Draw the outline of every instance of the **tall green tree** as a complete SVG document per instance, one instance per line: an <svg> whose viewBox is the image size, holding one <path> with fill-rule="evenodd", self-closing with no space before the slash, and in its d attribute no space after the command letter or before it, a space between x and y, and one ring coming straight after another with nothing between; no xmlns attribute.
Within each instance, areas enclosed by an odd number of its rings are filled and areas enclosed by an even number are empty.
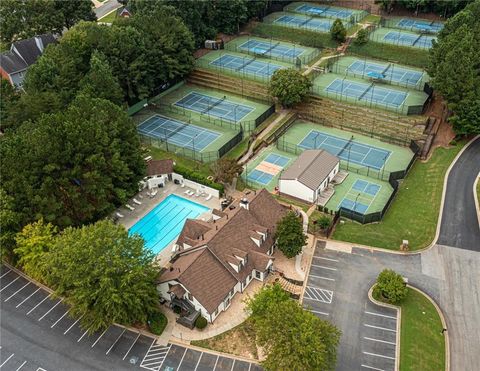
<svg viewBox="0 0 480 371"><path fill-rule="evenodd" d="M454 115L452 121L455 131L459 134L469 134L480 133L480 122L478 121L480 100L480 21L480 1L477 0L469 5L463 10L447 21L444 28L439 32L438 39L430 50L430 62L427 70L432 78L430 84L446 99L449 108L453 111Z"/></svg>
<svg viewBox="0 0 480 371"><path fill-rule="evenodd" d="M239 165L235 159L230 159L225 157L216 161L211 167L214 176L214 180L217 182L227 183L231 183L236 176L241 173L243 169L241 165Z"/></svg>
<svg viewBox="0 0 480 371"><path fill-rule="evenodd" d="M10 126L9 117L11 114L11 112L15 107L20 97L20 95L15 89L9 82L9 81L1 77L0 82L0 129L3 131Z"/></svg>
<svg viewBox="0 0 480 371"><path fill-rule="evenodd" d="M142 159L139 141L134 123L121 108L106 100L80 96L64 111L42 116L35 123L29 122L22 125L15 133L5 135L0 150L1 159L0 168L3 179L2 185L7 195L14 198L15 211L23 215L22 225L41 218L62 228L69 226L93 222L108 214L138 190L138 182L144 174L144 163Z"/></svg>
<svg viewBox="0 0 480 371"><path fill-rule="evenodd" d="M15 209L15 202L14 198L10 196L0 187L0 251L1 249L0 258L12 261L13 255L13 249L15 245L15 237L16 233L20 228L23 217Z"/></svg>
<svg viewBox="0 0 480 371"><path fill-rule="evenodd" d="M93 10L93 4L91 0L54 0L54 7L62 14L63 26L68 29L70 28L78 22L82 20L89 21L96 21L96 16Z"/></svg>
<svg viewBox="0 0 480 371"><path fill-rule="evenodd" d="M384 269L379 275L376 282L375 291L379 293L392 304L395 304L405 299L408 293L408 289L405 284L402 276L394 271L390 269Z"/></svg>
<svg viewBox="0 0 480 371"><path fill-rule="evenodd" d="M289 212L278 222L277 227L276 234L277 248L284 253L287 258L292 258L299 254L306 243L307 237L304 233L302 219L296 216L294 212Z"/></svg>
<svg viewBox="0 0 480 371"><path fill-rule="evenodd" d="M337 18L333 23L331 27L330 32L332 39L337 41L340 42L344 42L346 39L347 31L341 20Z"/></svg>
<svg viewBox="0 0 480 371"><path fill-rule="evenodd" d="M53 248L57 231L56 227L49 223L45 224L42 219L38 221L27 225L16 235L16 247L14 251L19 257L18 263L23 269L26 274L39 281L44 282L45 272L43 268L43 259L46 253L48 253Z"/></svg>
<svg viewBox="0 0 480 371"><path fill-rule="evenodd" d="M155 282L159 272L153 264L153 254L144 248L144 240L138 235L130 236L124 227L105 220L79 228L66 228L56 240L54 246L43 258L46 270L46 282L54 288L57 295L66 297L66 302L72 306L71 314L81 318L81 325L91 333L106 328L113 323L128 325L136 323L145 323L149 315L156 312L158 299Z"/></svg>
<svg viewBox="0 0 480 371"><path fill-rule="evenodd" d="M269 94L276 98L283 107L291 107L303 101L307 95L312 85L311 81L299 71L294 69L281 69L276 71L273 75L269 85Z"/></svg>

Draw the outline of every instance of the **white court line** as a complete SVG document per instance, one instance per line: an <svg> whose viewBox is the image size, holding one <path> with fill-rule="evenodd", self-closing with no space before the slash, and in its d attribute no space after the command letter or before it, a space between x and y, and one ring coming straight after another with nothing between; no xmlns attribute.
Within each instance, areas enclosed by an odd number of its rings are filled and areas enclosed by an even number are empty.
<svg viewBox="0 0 480 371"><path fill-rule="evenodd" d="M310 265L312 266L328 270L337 271L337 269L335 268L327 267L319 265L313 264Z"/></svg>
<svg viewBox="0 0 480 371"><path fill-rule="evenodd" d="M180 370L179 369L182 363L184 358L187 351L187 349L186 347L180 362L176 369L176 370Z"/></svg>
<svg viewBox="0 0 480 371"><path fill-rule="evenodd" d="M396 321L397 317L395 316L391 316L378 313L373 312L365 311L365 313L377 316L388 318L395 319Z"/></svg>
<svg viewBox="0 0 480 371"><path fill-rule="evenodd" d="M1 365L0 363L0 368L10 360L14 355L14 353L12 353Z"/></svg>
<svg viewBox="0 0 480 371"><path fill-rule="evenodd" d="M140 331L132 344L127 351L122 359L122 360L126 360L124 359L126 358L128 354L136 343L141 334L140 335Z"/></svg>
<svg viewBox="0 0 480 371"><path fill-rule="evenodd" d="M7 288L21 277L19 276L16 278L7 285L3 287L0 291L0 293L5 289Z"/></svg>
<svg viewBox="0 0 480 371"><path fill-rule="evenodd" d="M363 364L360 366L366 368L377 371L384 371L386 370L370 366Z"/></svg>
<svg viewBox="0 0 480 371"><path fill-rule="evenodd" d="M41 289L40 288L36 288L38 289L36 290L21 302L15 307L17 308L30 298L37 292Z"/></svg>
<svg viewBox="0 0 480 371"><path fill-rule="evenodd" d="M395 357L386 356L374 353L366 352L362 352L365 354L377 357L384 358L388 359L395 360Z"/></svg>
<svg viewBox="0 0 480 371"><path fill-rule="evenodd" d="M387 331L395 332L397 331L392 329L376 326L367 324L363 324L367 327L379 329Z"/></svg>
<svg viewBox="0 0 480 371"><path fill-rule="evenodd" d="M330 281L334 281L336 280L332 278L322 277L324 276L319 276L311 274L310 273L309 277L312 277L321 279Z"/></svg>
<svg viewBox="0 0 480 371"><path fill-rule="evenodd" d="M17 371L21 369L27 362L28 361L24 361L16 370Z"/></svg>
<svg viewBox="0 0 480 371"><path fill-rule="evenodd" d="M30 281L28 282L21 288L15 292L6 299L5 298L5 302L6 302L15 295L22 290L31 283Z"/></svg>
<svg viewBox="0 0 480 371"><path fill-rule="evenodd" d="M93 348L96 344L107 331L109 328L108 326L104 331L97 339L92 345L91 348Z"/></svg>
<svg viewBox="0 0 480 371"><path fill-rule="evenodd" d="M6 275L12 271L10 270L8 270L8 271L1 275L0 278L2 278Z"/></svg>
<svg viewBox="0 0 480 371"><path fill-rule="evenodd" d="M195 367L194 371L196 371L203 356L204 352L202 352L199 358Z"/></svg>
<svg viewBox="0 0 480 371"><path fill-rule="evenodd" d="M47 315L59 304L63 301L63 298L60 300L51 308L41 317L37 320L40 321Z"/></svg>
<svg viewBox="0 0 480 371"><path fill-rule="evenodd" d="M48 295L34 307L28 312L27 311L27 315L28 315L41 304L47 299L48 299L50 295Z"/></svg>
<svg viewBox="0 0 480 371"><path fill-rule="evenodd" d="M335 262L339 262L339 260L328 258L316 256L313 257L315 258L325 260Z"/></svg>
<svg viewBox="0 0 480 371"><path fill-rule="evenodd" d="M64 333L65 336L71 329L72 329L74 325L78 323L83 316L83 315L77 319Z"/></svg>
<svg viewBox="0 0 480 371"><path fill-rule="evenodd" d="M309 309L310 312L320 314L329 316L328 315L330 314L328 313L314 310L311 310Z"/></svg>
<svg viewBox="0 0 480 371"><path fill-rule="evenodd" d="M116 344L126 331L126 329L123 330L123 331L118 337L115 341L107 351L105 354L108 355L113 348Z"/></svg>
<svg viewBox="0 0 480 371"><path fill-rule="evenodd" d="M384 343L394 345L396 345L396 343L394 342L385 341L385 340L376 339L368 337L364 337L364 339L372 341Z"/></svg>
<svg viewBox="0 0 480 371"><path fill-rule="evenodd" d="M68 310L53 324L52 324L51 328L52 328L59 322L67 315L69 311Z"/></svg>
<svg viewBox="0 0 480 371"><path fill-rule="evenodd" d="M217 357L214 367L212 371L216 371L214 370L216 369L219 358L218 354Z"/></svg>

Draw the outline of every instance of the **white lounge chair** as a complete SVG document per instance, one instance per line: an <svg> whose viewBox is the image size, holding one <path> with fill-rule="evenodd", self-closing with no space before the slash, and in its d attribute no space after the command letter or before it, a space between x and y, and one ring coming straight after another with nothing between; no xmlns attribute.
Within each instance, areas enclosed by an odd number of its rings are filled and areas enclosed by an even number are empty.
<svg viewBox="0 0 480 371"><path fill-rule="evenodd" d="M123 218L124 216L124 215L118 212L116 212L116 216L119 218Z"/></svg>
<svg viewBox="0 0 480 371"><path fill-rule="evenodd" d="M134 211L136 209L128 204L126 204L125 207L131 211Z"/></svg>
<svg viewBox="0 0 480 371"><path fill-rule="evenodd" d="M150 194L149 192L149 197L152 198L153 198L157 195L158 191L159 190L153 190Z"/></svg>
<svg viewBox="0 0 480 371"><path fill-rule="evenodd" d="M209 201L212 197L212 196L210 193L205 199L205 201Z"/></svg>
<svg viewBox="0 0 480 371"><path fill-rule="evenodd" d="M139 205L143 204L135 198L133 198L133 202L138 205Z"/></svg>
<svg viewBox="0 0 480 371"><path fill-rule="evenodd" d="M189 197L190 195L190 197L194 195L194 192L190 190L186 192Z"/></svg>
<svg viewBox="0 0 480 371"><path fill-rule="evenodd" d="M180 187L183 188L185 187L185 183L181 183Z"/></svg>

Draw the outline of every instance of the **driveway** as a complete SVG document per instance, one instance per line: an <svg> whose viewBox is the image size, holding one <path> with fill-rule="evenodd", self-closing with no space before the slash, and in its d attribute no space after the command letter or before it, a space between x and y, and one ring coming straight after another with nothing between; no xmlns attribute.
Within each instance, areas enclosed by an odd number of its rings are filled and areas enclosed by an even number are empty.
<svg viewBox="0 0 480 371"><path fill-rule="evenodd" d="M94 9L97 19L101 18L112 11L120 7L122 5L117 2L117 0L107 0L99 7L95 9Z"/></svg>

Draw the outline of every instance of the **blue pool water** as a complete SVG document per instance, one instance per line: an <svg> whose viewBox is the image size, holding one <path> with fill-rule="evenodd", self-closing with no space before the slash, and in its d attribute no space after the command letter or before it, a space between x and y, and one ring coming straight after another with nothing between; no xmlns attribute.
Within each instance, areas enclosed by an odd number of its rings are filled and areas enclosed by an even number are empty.
<svg viewBox="0 0 480 371"><path fill-rule="evenodd" d="M157 254L174 241L180 233L184 225L186 219L192 219L196 218L201 214L209 210L207 207L175 195L169 195L160 203L146 215L129 229L129 234L137 233L142 236L145 241L145 246L154 253Z"/></svg>

